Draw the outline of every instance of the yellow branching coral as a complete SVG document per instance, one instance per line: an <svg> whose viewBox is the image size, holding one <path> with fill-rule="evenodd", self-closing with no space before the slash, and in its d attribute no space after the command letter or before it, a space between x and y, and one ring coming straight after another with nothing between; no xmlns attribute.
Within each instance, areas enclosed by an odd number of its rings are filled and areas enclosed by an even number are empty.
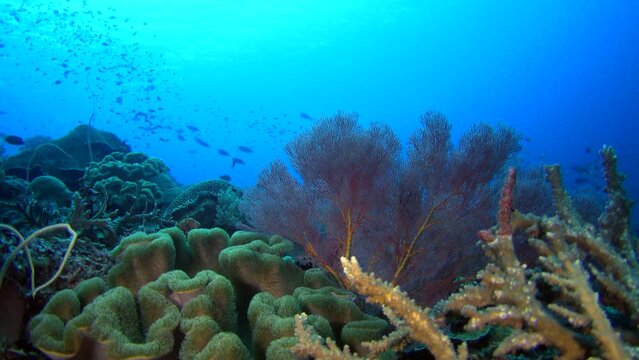
<svg viewBox="0 0 639 360"><path fill-rule="evenodd" d="M352 354L347 344L342 351L339 347L332 339L328 338L324 341L321 337L314 332L312 327L306 324L307 316L304 312L295 316L295 335L298 339L298 343L290 349L293 354L299 357L306 356L310 356L315 359L332 360L359 360L364 359L356 354Z"/></svg>
<svg viewBox="0 0 639 360"><path fill-rule="evenodd" d="M594 291L590 281L592 273L600 283L603 295L610 296L610 291L601 279L602 269L609 273L606 277L612 287L623 289L626 308L633 312L632 301L637 291L627 287L637 281L636 272L633 268L632 261L626 261L620 246L614 246L614 241L606 242L592 225L584 223L572 207L569 197L562 187L558 166L551 166L546 169L559 216L550 218L524 215L514 211L512 190L515 182L515 171L511 171L502 193L498 218L498 225L495 229L480 231L481 245L491 262L478 276L480 284L466 287L448 299L445 306L447 310L459 313L468 318L466 330L482 328L489 323L513 328L513 332L500 342L493 355L501 356L520 350L530 350L542 344L559 350L561 359L581 359L587 356L596 356L608 359L630 358L628 351L612 326L600 303L600 295ZM524 231L530 244L536 248L539 254L538 261L543 270L531 273L516 257L513 244L513 234L517 231ZM552 289L554 296L540 297L539 283L544 283ZM628 234L627 231L615 230L616 234ZM627 216L629 213L612 216ZM604 168L607 161L604 155Z"/></svg>
<svg viewBox="0 0 639 360"><path fill-rule="evenodd" d="M449 338L441 332L429 313L429 309L420 307L396 286L363 272L355 258L347 259L342 256L341 261L346 275L356 290L363 295L367 296L367 301L382 305L385 313L392 314L391 318L398 317L402 318L409 329L409 335L411 339L424 343L432 354L438 359L466 359L466 350L465 345L461 346L458 354Z"/></svg>
<svg viewBox="0 0 639 360"><path fill-rule="evenodd" d="M429 313L429 309L421 308L403 292L399 288L377 278L372 274L363 273L355 257L347 259L342 256L341 260L345 275L356 290L367 297L368 302L381 304L387 317L396 328L393 332L385 336L380 340L363 343L362 346L367 349L366 358L374 358L378 355L388 350L399 351L406 345L408 339L424 343L437 359L467 359L467 353L466 345L462 344L456 351L450 339L439 330L434 320ZM305 322L306 314L296 315L296 328L295 333L299 342L291 350L296 356L311 356L317 359L361 359L360 355L351 353L350 349L346 345L342 351L332 339L322 340Z"/></svg>

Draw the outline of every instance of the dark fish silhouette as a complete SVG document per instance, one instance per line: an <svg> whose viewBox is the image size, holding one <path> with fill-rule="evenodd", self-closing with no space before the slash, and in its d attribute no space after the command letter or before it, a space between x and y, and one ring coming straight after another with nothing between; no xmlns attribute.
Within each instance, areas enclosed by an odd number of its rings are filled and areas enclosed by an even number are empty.
<svg viewBox="0 0 639 360"><path fill-rule="evenodd" d="M586 147L585 150L586 153L588 154L592 153L592 149L590 147Z"/></svg>
<svg viewBox="0 0 639 360"><path fill-rule="evenodd" d="M196 143L197 143L202 146L208 148L211 146L206 142L202 140L201 139L196 137L195 139Z"/></svg>
<svg viewBox="0 0 639 360"><path fill-rule="evenodd" d="M585 178L581 177L578 177L574 179L574 182L577 184L583 184L589 182L589 180Z"/></svg>
<svg viewBox="0 0 639 360"><path fill-rule="evenodd" d="M230 182L231 178L229 175L221 175L219 178L226 181Z"/></svg>
<svg viewBox="0 0 639 360"><path fill-rule="evenodd" d="M186 140L185 137L180 134L178 134L177 137L180 141L184 141Z"/></svg>
<svg viewBox="0 0 639 360"><path fill-rule="evenodd" d="M571 168L572 170L578 174L586 175L590 174L597 169L593 168L592 168L586 165L573 165Z"/></svg>
<svg viewBox="0 0 639 360"><path fill-rule="evenodd" d="M220 149L217 150L218 154L222 155L223 156L229 156L230 154L225 150L220 148Z"/></svg>
<svg viewBox="0 0 639 360"><path fill-rule="evenodd" d="M300 117L304 119L312 120L312 118L309 114L305 113L303 113L303 112L299 114Z"/></svg>
<svg viewBox="0 0 639 360"><path fill-rule="evenodd" d="M244 146L238 146L238 150L239 150L246 153L251 153L253 152L251 148Z"/></svg>
<svg viewBox="0 0 639 360"><path fill-rule="evenodd" d="M134 116L134 120L138 121L142 120L143 121L148 121L148 114L145 113L140 111L137 111Z"/></svg>
<svg viewBox="0 0 639 360"><path fill-rule="evenodd" d="M24 145L25 142L24 141L21 137L13 135L9 135L4 138L4 139L6 143L13 145Z"/></svg>
<svg viewBox="0 0 639 360"><path fill-rule="evenodd" d="M246 163L241 159L239 158L233 158L232 161L232 169L236 164L240 164L242 165Z"/></svg>
<svg viewBox="0 0 639 360"><path fill-rule="evenodd" d="M188 125L186 126L189 130L194 131L198 131L200 130L196 127L192 125Z"/></svg>

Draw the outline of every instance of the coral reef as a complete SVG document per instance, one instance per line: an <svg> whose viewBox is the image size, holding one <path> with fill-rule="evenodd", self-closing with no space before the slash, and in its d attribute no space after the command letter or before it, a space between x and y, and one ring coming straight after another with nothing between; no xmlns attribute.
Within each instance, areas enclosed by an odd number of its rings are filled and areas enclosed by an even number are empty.
<svg viewBox="0 0 639 360"><path fill-rule="evenodd" d="M86 193L100 194L105 216L111 219L118 233L123 234L138 230L153 231L158 230L161 226L160 216L166 207L177 195L181 191L175 182L168 174L168 167L159 159L150 157L142 153L136 152L125 153L115 152L106 156L100 162L93 162L88 165L82 179Z"/></svg>
<svg viewBox="0 0 639 360"><path fill-rule="evenodd" d="M41 175L50 175L62 180L71 191L77 191L81 185L80 179L83 175L86 167L91 161L99 161L109 154L118 151L127 153L131 149L112 133L98 130L88 125L79 125L63 137L40 144L33 148L28 147L16 155L5 159L3 167L6 174L18 177L29 181Z"/></svg>
<svg viewBox="0 0 639 360"><path fill-rule="evenodd" d="M163 162L140 153L98 151L85 141L76 148L63 148L62 143L46 142L31 150L23 179L0 170L0 223L0 244L3 262L0 272L0 348L6 358L179 358L288 359L433 358L442 359L519 358L604 359L639 358L639 246L630 229L631 203L623 187L625 177L618 172L616 153L608 146L601 150L605 187L605 205L592 193L567 194L558 164L528 171L505 170L518 150L519 136L507 127L476 126L461 137L459 146L452 146L449 123L440 113L425 114L421 128L413 136L405 159L393 133L381 124L361 129L355 115L340 114L318 124L286 147L302 182L276 162L263 172L257 186L246 194L226 181L211 180L195 185L180 193ZM62 156L60 166L71 168L86 160L83 183L70 182L72 171L58 178L42 154L50 152ZM99 141L98 134L84 126L83 138ZM87 152L80 160L72 157L75 150ZM234 230L253 227L267 233ZM475 277L453 278L479 270ZM507 179L502 186L495 179L502 175ZM250 213L248 226L241 209ZM28 335L34 348L24 344Z"/></svg>
<svg viewBox="0 0 639 360"><path fill-rule="evenodd" d="M216 226L221 227L229 231L234 231L237 223L243 221L244 219L238 208L239 199L242 195L242 190L226 181L214 179L201 182L191 186L177 196L173 201L166 209L163 215L163 219L178 222L184 219L189 218L196 220L205 228L210 228Z"/></svg>
<svg viewBox="0 0 639 360"><path fill-rule="evenodd" d="M558 165L547 167L547 177L552 189L557 215L550 218L516 212L514 193L516 172L510 169L501 194L496 227L480 231L481 246L490 262L477 276L477 283L470 283L438 305L433 315L429 309L419 307L396 287L362 271L355 259L342 259L345 273L356 289L367 297L367 301L383 304L386 315L396 327L394 333L424 343L435 358L445 359L493 357L502 358L512 354L569 359L599 358L608 359L626 359L639 357L639 344L636 305L638 300L636 283L639 279L636 239L629 232L630 204L621 185L624 178L616 169L616 155L610 147L604 147L601 151L609 203L596 226L584 222L572 206L569 197L563 188ZM331 341L321 342L306 323L303 315L298 317L296 332L300 342L292 348L296 354L332 359L359 358L347 348L342 350ZM448 335L461 323L465 332L486 328L492 339L487 346L490 351L488 356L483 348L473 348L463 341L456 349ZM512 238L522 233L538 251L537 266L531 269L519 261ZM399 342L389 335L381 344L382 348L390 348ZM381 343L363 343L364 349L371 349Z"/></svg>

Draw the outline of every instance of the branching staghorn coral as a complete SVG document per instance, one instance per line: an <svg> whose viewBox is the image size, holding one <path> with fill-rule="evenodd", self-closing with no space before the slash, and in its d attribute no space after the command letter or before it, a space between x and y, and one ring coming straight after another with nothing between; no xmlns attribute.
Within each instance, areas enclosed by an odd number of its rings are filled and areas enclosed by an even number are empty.
<svg viewBox="0 0 639 360"><path fill-rule="evenodd" d="M631 203L628 199L622 186L625 177L617 171L617 157L612 147L606 146L601 150L608 203L604 213L600 216L598 229L584 222L573 208L568 197L561 184L561 176L558 166L547 167L548 179L551 184L560 219L570 225L567 230L566 241L577 246L581 252L588 255L588 271L597 281L603 290L602 294L609 303L621 303L617 306L625 308L633 321L635 326L639 329L639 259L637 251L637 239L632 237L629 230Z"/></svg>
<svg viewBox="0 0 639 360"><path fill-rule="evenodd" d="M315 359L334 360L359 360L364 359L356 354L352 354L349 347L345 346L343 350L330 338L326 339L324 343L320 336L315 333L313 328L306 323L308 316L304 312L295 316L295 335L298 339L298 343L291 348L291 352L298 357L305 357L310 356Z"/></svg>
<svg viewBox="0 0 639 360"><path fill-rule="evenodd" d="M378 354L388 350L401 350L406 343L408 338L425 344L431 353L438 359L467 359L466 343L461 344L456 350L451 341L438 327L435 321L429 313L429 309L420 307L396 286L377 278L372 274L364 273L355 257L348 259L342 256L341 261L345 275L356 290L367 297L367 302L381 304L387 317L396 328L392 333L386 336L381 340L362 344L368 351L365 358L373 358ZM304 324L306 314L296 315L296 335L300 342L292 348L293 353L298 356L312 356L318 359L362 359L356 354L352 354L347 346L342 350L330 339L326 339L326 345Z"/></svg>
<svg viewBox="0 0 639 360"><path fill-rule="evenodd" d="M604 231L582 221L570 204L570 200L562 186L558 166L548 166L547 172L558 214L551 218L520 214L515 211L512 190L515 183L515 172L511 169L502 193L496 229L480 231L481 246L491 262L478 276L481 284L465 287L447 300L446 309L461 314L469 319L465 330L479 329L489 324L511 327L514 331L500 342L493 355L501 356L521 350L530 350L542 345L559 350L561 359L580 359L591 356L613 359L630 358L631 347L622 341L609 320L600 300L611 296L610 287L623 290L624 301L632 318L636 318L631 305L637 290L622 287L637 282L636 272L631 271L632 262L624 260L623 246L614 247L615 242L625 243L619 239L607 241L603 235ZM522 230L539 253L538 261L542 268L541 272L530 272L517 258L514 250L513 233ZM602 153L606 171L616 173L616 167L611 163L610 148L603 148ZM553 296L541 296L540 285L550 286ZM610 194L611 178L618 179L618 175L606 174ZM615 218L629 216L627 212L610 215ZM601 281L602 273L601 268L612 275L605 275L606 281ZM599 281L599 287L591 283L592 276ZM620 201L613 195L609 195L611 203ZM627 227L628 220L615 222ZM630 235L617 229L614 233ZM620 180L615 187L620 190Z"/></svg>
<svg viewBox="0 0 639 360"><path fill-rule="evenodd" d="M484 251L491 261L478 275L481 281L479 286L466 286L458 293L451 296L446 306L448 310L458 311L469 319L466 330L474 330L482 328L488 324L498 324L515 328L512 334L503 340L493 355L502 356L517 350L528 350L541 345L547 345L559 349L565 359L583 359L584 352L574 338L571 331L563 327L561 323L547 312L541 301L536 298L537 291L534 281L526 277L526 266L519 262L515 254L513 242L513 230L511 224L513 204L513 191L516 175L515 170L511 169L502 191L498 215L498 226L495 232L486 229L479 233Z"/></svg>
<svg viewBox="0 0 639 360"><path fill-rule="evenodd" d="M345 274L357 291L366 296L368 302L376 303L382 305L385 313L399 328L406 327L410 330L408 336L413 340L424 343L432 354L438 359L463 359L467 357L466 345L462 344L456 351L450 339L442 333L429 313L429 309L420 307L396 286L377 278L372 274L365 274L354 257L349 260L343 257L341 259ZM399 318L403 319L404 324L397 321Z"/></svg>

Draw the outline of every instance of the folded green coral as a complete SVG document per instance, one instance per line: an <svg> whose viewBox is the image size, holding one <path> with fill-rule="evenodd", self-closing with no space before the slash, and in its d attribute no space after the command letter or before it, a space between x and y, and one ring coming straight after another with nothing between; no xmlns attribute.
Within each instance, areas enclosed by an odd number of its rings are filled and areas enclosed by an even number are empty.
<svg viewBox="0 0 639 360"><path fill-rule="evenodd" d="M234 333L237 329L237 315L235 309L235 295L231 284L226 278L210 270L204 270L191 278L182 271L176 270L164 274L156 280L144 286L136 293L124 287L116 287L104 292L104 284L95 279L86 280L73 290L64 290L54 296L40 315L31 320L30 329L32 340L35 346L51 358L105 358L112 359L155 358L177 352L176 342L183 337L176 337L176 332L179 328L184 334L179 355L184 359L195 358L202 352L210 353L215 344L223 344L228 354L221 354L221 357L247 355L248 351Z"/></svg>

